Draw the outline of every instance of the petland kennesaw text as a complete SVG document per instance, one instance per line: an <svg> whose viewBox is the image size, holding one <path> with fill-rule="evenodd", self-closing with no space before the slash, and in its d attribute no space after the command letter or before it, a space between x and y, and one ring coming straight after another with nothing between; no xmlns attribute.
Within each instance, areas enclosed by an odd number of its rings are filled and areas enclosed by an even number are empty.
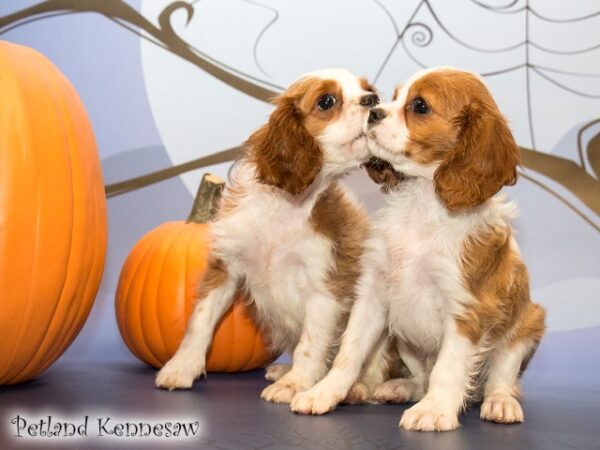
<svg viewBox="0 0 600 450"><path fill-rule="evenodd" d="M194 437L199 431L199 421L181 422L171 421L159 422L137 421L125 421L117 420L107 416L103 417L91 418L87 415L78 421L59 419L49 416L33 419L18 415L10 419L14 429L14 438L39 438L44 439L57 438L61 439L94 437L105 438L187 438Z"/></svg>

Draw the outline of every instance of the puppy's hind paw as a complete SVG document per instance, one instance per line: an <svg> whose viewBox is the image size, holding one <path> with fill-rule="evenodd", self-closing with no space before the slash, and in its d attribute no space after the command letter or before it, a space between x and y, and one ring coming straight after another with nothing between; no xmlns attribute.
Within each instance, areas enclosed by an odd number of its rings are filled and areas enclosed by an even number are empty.
<svg viewBox="0 0 600 450"><path fill-rule="evenodd" d="M286 374L291 368L291 366L286 364L272 364L265 369L265 380L276 382Z"/></svg>
<svg viewBox="0 0 600 450"><path fill-rule="evenodd" d="M282 382L282 380L279 380L264 389L261 394L261 399L274 403L290 403L292 399L297 392L301 390L299 386L294 383L290 383Z"/></svg>
<svg viewBox="0 0 600 450"><path fill-rule="evenodd" d="M409 401L415 389L415 385L411 380L403 379L393 379L385 382L375 388L373 396L378 402L385 403L403 403Z"/></svg>
<svg viewBox="0 0 600 450"><path fill-rule="evenodd" d="M355 404L364 403L368 402L371 398L371 391L369 387L366 383L358 381L354 384L348 393L342 403L351 404Z"/></svg>

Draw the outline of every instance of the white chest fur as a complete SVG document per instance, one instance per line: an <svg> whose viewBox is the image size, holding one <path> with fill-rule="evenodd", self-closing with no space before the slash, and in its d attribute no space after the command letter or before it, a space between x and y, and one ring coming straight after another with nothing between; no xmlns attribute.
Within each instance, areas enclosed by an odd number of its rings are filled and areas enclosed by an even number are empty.
<svg viewBox="0 0 600 450"><path fill-rule="evenodd" d="M451 214L436 196L431 181L420 178L407 180L399 189L388 196L388 203L375 220L374 240L383 252L387 252L386 266L382 267L389 310L389 325L392 332L427 354L434 355L439 350L445 321L461 312L464 305L472 300L461 279L460 264L462 245L467 236L482 226L502 220L506 206L500 203L500 199L493 199L470 214Z"/></svg>
<svg viewBox="0 0 600 450"><path fill-rule="evenodd" d="M306 296L315 290L324 288L325 276L332 263L332 250L330 241L314 231L310 223L313 202L309 201L298 203L291 202L283 196L277 195L264 186L251 183L236 209L216 223L214 228L215 238L214 250L224 262L230 274L243 281L253 297L260 321L268 325L271 330L273 345L282 348L288 348L295 345L299 338L305 313Z"/></svg>

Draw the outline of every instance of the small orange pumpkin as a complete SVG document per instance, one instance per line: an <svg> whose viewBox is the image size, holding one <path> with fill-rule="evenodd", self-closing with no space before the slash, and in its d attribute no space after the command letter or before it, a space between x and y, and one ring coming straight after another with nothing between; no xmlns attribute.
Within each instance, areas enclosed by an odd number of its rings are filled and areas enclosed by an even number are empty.
<svg viewBox="0 0 600 450"><path fill-rule="evenodd" d="M0 41L0 384L13 384L33 378L50 366L66 349L77 335L88 316L102 276L107 236L105 197L99 158L92 129L85 110L74 88L59 70L45 57L33 49Z"/></svg>
<svg viewBox="0 0 600 450"><path fill-rule="evenodd" d="M187 221L167 222L146 234L136 245L127 258L121 272L116 294L116 310L118 326L125 343L133 354L141 360L157 368L162 367L174 354L182 339L196 300L198 289L207 266L211 239L209 222L213 220L217 210L217 204L225 183L213 175L206 174L203 178L190 215ZM277 358L269 350L262 335L248 314L246 297L239 292L231 308L217 325L210 350L207 356L206 367L207 372L241 372L263 367Z"/></svg>

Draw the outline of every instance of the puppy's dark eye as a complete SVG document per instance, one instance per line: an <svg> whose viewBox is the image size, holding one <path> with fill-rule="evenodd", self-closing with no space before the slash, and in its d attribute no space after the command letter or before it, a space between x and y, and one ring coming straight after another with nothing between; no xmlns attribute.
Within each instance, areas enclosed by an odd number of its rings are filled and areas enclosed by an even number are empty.
<svg viewBox="0 0 600 450"><path fill-rule="evenodd" d="M321 111L329 110L330 109L335 105L337 100L336 99L334 95L330 94L324 94L319 100L317 104L317 108Z"/></svg>
<svg viewBox="0 0 600 450"><path fill-rule="evenodd" d="M420 97L416 97L413 101L411 105L411 109L417 114L422 114L420 115L426 114L430 112L430 108L428 104Z"/></svg>

